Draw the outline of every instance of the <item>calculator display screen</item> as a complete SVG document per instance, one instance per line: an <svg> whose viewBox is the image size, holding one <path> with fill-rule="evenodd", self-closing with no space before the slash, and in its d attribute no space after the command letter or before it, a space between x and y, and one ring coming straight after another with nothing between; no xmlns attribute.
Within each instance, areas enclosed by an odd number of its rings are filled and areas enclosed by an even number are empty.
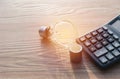
<svg viewBox="0 0 120 79"><path fill-rule="evenodd" d="M115 21L112 25L112 28L116 29L119 33L120 31L120 20Z"/></svg>

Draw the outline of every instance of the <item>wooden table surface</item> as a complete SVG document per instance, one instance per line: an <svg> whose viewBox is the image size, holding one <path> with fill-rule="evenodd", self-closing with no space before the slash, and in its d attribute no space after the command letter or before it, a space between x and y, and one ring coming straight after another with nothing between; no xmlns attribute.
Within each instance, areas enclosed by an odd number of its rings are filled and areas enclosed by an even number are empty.
<svg viewBox="0 0 120 79"><path fill-rule="evenodd" d="M87 57L84 53L83 55L83 59L81 63L77 65L71 64L70 62L69 53L67 49L53 41L43 40L39 37L38 30L41 25L50 25L62 20L67 20L71 21L74 25L75 27L79 28L79 35L78 37L86 33L91 30L96 28L104 24L120 13L120 0L0 0L0 79L114 79L119 79L120 77L120 64L118 64L111 68L107 70L101 70L89 60L88 55Z"/></svg>

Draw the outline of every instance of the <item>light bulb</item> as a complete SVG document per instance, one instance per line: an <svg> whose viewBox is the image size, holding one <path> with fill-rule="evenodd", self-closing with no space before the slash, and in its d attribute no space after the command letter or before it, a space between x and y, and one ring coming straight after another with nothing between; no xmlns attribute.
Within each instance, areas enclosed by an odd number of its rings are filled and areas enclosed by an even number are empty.
<svg viewBox="0 0 120 79"><path fill-rule="evenodd" d="M55 25L51 26L41 26L39 30L39 32L40 36L47 39L50 38L53 40L57 41L56 42L65 46L67 46L71 43L74 42L78 35L77 31L74 26L70 21L64 20L63 21L57 22Z"/></svg>
<svg viewBox="0 0 120 79"><path fill-rule="evenodd" d="M78 45L77 46L76 39L78 37L78 33L76 28L72 23L72 22L65 20L58 22L54 25L52 26L41 26L40 30L39 31L40 36L42 36L42 37L47 39L50 38L50 39L55 41L56 42L60 44L66 48L70 50L69 51L73 54L77 54L81 52L82 50L82 46Z"/></svg>
<svg viewBox="0 0 120 79"><path fill-rule="evenodd" d="M70 43L71 44L73 42L74 42L78 35L76 34L78 34L77 31L74 26L70 21L64 20L62 21L61 21L57 23L53 26L53 33L51 37L53 38L51 39L53 39L58 43L65 46L66 47L68 47Z"/></svg>

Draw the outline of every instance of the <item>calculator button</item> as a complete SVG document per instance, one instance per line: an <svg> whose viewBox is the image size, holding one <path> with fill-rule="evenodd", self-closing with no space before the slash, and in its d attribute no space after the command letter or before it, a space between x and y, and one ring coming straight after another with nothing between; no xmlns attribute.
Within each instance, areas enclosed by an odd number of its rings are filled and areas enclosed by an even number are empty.
<svg viewBox="0 0 120 79"><path fill-rule="evenodd" d="M114 33L110 30L108 30L108 33L111 35Z"/></svg>
<svg viewBox="0 0 120 79"><path fill-rule="evenodd" d="M120 42L120 38L118 41Z"/></svg>
<svg viewBox="0 0 120 79"><path fill-rule="evenodd" d="M86 37L87 39L88 37L88 39L92 37L92 35L91 34L87 34Z"/></svg>
<svg viewBox="0 0 120 79"><path fill-rule="evenodd" d="M106 38L110 35L108 33L104 33L103 36L105 38Z"/></svg>
<svg viewBox="0 0 120 79"><path fill-rule="evenodd" d="M98 59L104 64L108 62L106 61L108 61L106 57L103 56Z"/></svg>
<svg viewBox="0 0 120 79"><path fill-rule="evenodd" d="M99 32L97 33L102 33L103 32L103 28L99 28L97 31Z"/></svg>
<svg viewBox="0 0 120 79"><path fill-rule="evenodd" d="M101 49L96 51L95 53L94 51L94 55L97 57L99 57L107 53L109 51L105 48L101 48Z"/></svg>
<svg viewBox="0 0 120 79"><path fill-rule="evenodd" d="M97 31L93 31L92 34L94 36L98 35L97 34Z"/></svg>
<svg viewBox="0 0 120 79"><path fill-rule="evenodd" d="M98 41L99 41L103 39L104 38L100 35L99 35L97 36L96 37Z"/></svg>
<svg viewBox="0 0 120 79"><path fill-rule="evenodd" d="M93 46L90 46L89 49L91 52L95 52L96 50L97 49Z"/></svg>
<svg viewBox="0 0 120 79"><path fill-rule="evenodd" d="M109 37L108 40L109 42L113 42L115 40L111 37Z"/></svg>
<svg viewBox="0 0 120 79"><path fill-rule="evenodd" d="M99 49L103 46L99 43L98 43L95 45L97 49Z"/></svg>
<svg viewBox="0 0 120 79"><path fill-rule="evenodd" d="M86 40L86 38L84 36L80 38L80 42L81 40L82 42Z"/></svg>
<svg viewBox="0 0 120 79"><path fill-rule="evenodd" d="M120 52L120 47L118 49Z"/></svg>
<svg viewBox="0 0 120 79"><path fill-rule="evenodd" d="M104 31L105 30L107 30L109 29L105 26L103 26Z"/></svg>
<svg viewBox="0 0 120 79"><path fill-rule="evenodd" d="M115 50L112 51L112 54L115 56L119 56L120 54L120 52L119 51L115 49Z"/></svg>
<svg viewBox="0 0 120 79"><path fill-rule="evenodd" d="M116 39L120 39L119 38L117 35L114 35L112 36Z"/></svg>
<svg viewBox="0 0 120 79"><path fill-rule="evenodd" d="M110 44L105 47L110 51L114 49L114 47Z"/></svg>
<svg viewBox="0 0 120 79"><path fill-rule="evenodd" d="M86 47L87 45L87 47L91 45L91 44L87 39L84 43Z"/></svg>
<svg viewBox="0 0 120 79"><path fill-rule="evenodd" d="M107 53L106 56L109 60L113 59L114 57L111 53Z"/></svg>
<svg viewBox="0 0 120 79"><path fill-rule="evenodd" d="M119 47L120 46L119 42L115 41L112 43L114 47Z"/></svg>
<svg viewBox="0 0 120 79"><path fill-rule="evenodd" d="M109 43L105 40L101 41L101 42L104 46L108 44Z"/></svg>
<svg viewBox="0 0 120 79"><path fill-rule="evenodd" d="M95 38L91 38L93 39L90 39L91 43L95 44L97 41Z"/></svg>

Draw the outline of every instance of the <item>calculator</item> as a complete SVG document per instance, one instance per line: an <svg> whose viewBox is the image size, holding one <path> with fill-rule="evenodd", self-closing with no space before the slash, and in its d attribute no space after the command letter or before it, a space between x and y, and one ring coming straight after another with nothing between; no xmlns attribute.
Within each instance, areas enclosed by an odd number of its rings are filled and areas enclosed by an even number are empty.
<svg viewBox="0 0 120 79"><path fill-rule="evenodd" d="M77 39L77 43L81 45L82 45L84 51L97 63L100 67L105 68L112 65L116 62L119 62L120 60L120 38L119 40L120 36L120 15L119 15L109 22L101 27L98 28L84 35Z"/></svg>

